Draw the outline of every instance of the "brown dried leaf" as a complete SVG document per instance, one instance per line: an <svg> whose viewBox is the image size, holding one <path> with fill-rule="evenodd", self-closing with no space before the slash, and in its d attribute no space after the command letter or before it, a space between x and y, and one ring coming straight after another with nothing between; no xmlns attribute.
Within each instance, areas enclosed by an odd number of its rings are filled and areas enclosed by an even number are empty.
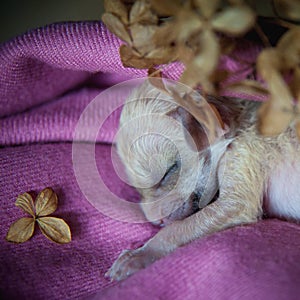
<svg viewBox="0 0 300 300"><path fill-rule="evenodd" d="M62 244L71 242L71 234L69 226L67 225L65 221L59 218L53 217L42 217L37 219L38 224L40 229L45 236L52 241Z"/></svg>
<svg viewBox="0 0 300 300"><path fill-rule="evenodd" d="M104 3L104 8L106 13L111 13L119 17L121 21L125 24L129 23L128 22L128 9L124 3L120 0L105 0Z"/></svg>
<svg viewBox="0 0 300 300"><path fill-rule="evenodd" d="M181 3L183 1L179 0L163 0L165 1L157 0L150 0L151 5L158 15L161 16L167 17L168 16L172 16L176 14L180 11L183 7Z"/></svg>
<svg viewBox="0 0 300 300"><path fill-rule="evenodd" d="M50 188L44 188L38 195L36 199L36 215L39 217L48 215L54 212L57 208L58 201L57 196L54 191Z"/></svg>
<svg viewBox="0 0 300 300"><path fill-rule="evenodd" d="M16 200L15 205L19 207L29 214L33 217L35 216L34 209L34 203L32 197L29 193L24 193L20 195L19 195Z"/></svg>
<svg viewBox="0 0 300 300"><path fill-rule="evenodd" d="M26 241L31 238L32 234L33 236L35 222L34 218L32 218L24 217L14 222L10 227L6 237L6 240L10 242L21 243L25 242Z"/></svg>
<svg viewBox="0 0 300 300"><path fill-rule="evenodd" d="M210 19L218 8L219 4L220 4L220 0L208 0L210 1L204 0L194 0L193 3L200 9L202 14L205 18Z"/></svg>
<svg viewBox="0 0 300 300"><path fill-rule="evenodd" d="M226 86L226 90L234 92L242 93L250 95L268 96L269 94L268 90L263 87L259 82L252 80L246 80L248 79L238 82L232 83Z"/></svg>
<svg viewBox="0 0 300 300"><path fill-rule="evenodd" d="M156 25L158 22L158 18L151 10L150 3L145 1L136 1L132 7L130 13L129 19L131 24L136 23L140 23L150 25Z"/></svg>
<svg viewBox="0 0 300 300"><path fill-rule="evenodd" d="M271 98L271 99L262 104L258 112L259 122L259 130L261 134L268 136L272 136L277 135L281 133L286 130L293 118L292 112L292 105L290 105L290 110L284 110L276 101L276 100Z"/></svg>
<svg viewBox="0 0 300 300"><path fill-rule="evenodd" d="M255 15L253 11L248 7L244 5L240 5L227 8L223 11L218 14L212 19L211 24L214 29L221 32L231 35L241 35L248 31L254 25L255 21Z"/></svg>
<svg viewBox="0 0 300 300"><path fill-rule="evenodd" d="M118 17L110 13L104 13L102 16L102 20L109 30L124 41L128 43L129 44L131 44L131 39L124 25Z"/></svg>

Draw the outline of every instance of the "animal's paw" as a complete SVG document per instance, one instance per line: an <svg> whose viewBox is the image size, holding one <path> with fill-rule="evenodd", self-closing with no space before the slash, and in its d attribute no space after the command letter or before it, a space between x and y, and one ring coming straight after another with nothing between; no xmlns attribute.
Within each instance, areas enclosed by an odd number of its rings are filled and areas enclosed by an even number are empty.
<svg viewBox="0 0 300 300"><path fill-rule="evenodd" d="M124 250L105 275L105 277L109 277L113 280L119 281L124 279L138 271L144 268L156 260L158 257L152 253L150 253L143 248L140 248L135 250Z"/></svg>

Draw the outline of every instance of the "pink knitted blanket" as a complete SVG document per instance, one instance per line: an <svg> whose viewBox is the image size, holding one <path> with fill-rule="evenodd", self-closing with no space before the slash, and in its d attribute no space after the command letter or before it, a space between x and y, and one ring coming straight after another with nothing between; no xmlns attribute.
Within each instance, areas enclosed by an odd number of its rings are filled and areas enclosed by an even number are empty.
<svg viewBox="0 0 300 300"><path fill-rule="evenodd" d="M35 30L0 46L0 197L1 201L0 220L0 299L228 299L298 299L300 291L300 225L276 220L265 220L253 225L234 228L196 241L176 251L121 283L111 283L103 276L121 250L137 247L154 234L157 229L147 223L135 224L118 221L107 216L90 204L80 188L74 174L71 143L76 125L84 109L100 92L113 85L127 79L145 76L147 71L123 68L119 58L118 49L121 42L113 36L98 22L57 24ZM24 214L14 204L17 195L27 191L38 191L50 185L58 193L59 205L55 215L66 220L71 228L73 240L70 244L60 245L50 242L37 230L32 239L23 244L12 244L5 241L5 236L11 223ZM131 200L139 200L136 192L127 186L116 176L111 163L111 143L118 127L118 110L108 119L97 137L95 155L98 168L104 176L107 187L115 194ZM224 57L220 67L236 72L230 80L245 78L252 71L248 64L243 65L242 61L254 61L259 47L245 41L236 51L239 61ZM165 76L177 80L182 69L181 64L172 64L163 68ZM99 114L105 115L109 109L110 101L104 101ZM253 96L251 100L261 100Z"/></svg>

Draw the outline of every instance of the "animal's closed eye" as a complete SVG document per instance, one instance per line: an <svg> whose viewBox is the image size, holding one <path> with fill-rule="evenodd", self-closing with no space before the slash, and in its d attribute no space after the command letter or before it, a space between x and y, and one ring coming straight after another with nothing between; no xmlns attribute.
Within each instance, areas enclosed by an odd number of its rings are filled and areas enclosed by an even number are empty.
<svg viewBox="0 0 300 300"><path fill-rule="evenodd" d="M161 180L159 184L159 186L161 186L169 183L170 178L173 177L173 176L177 171L179 167L179 164L177 160L176 162L169 167Z"/></svg>

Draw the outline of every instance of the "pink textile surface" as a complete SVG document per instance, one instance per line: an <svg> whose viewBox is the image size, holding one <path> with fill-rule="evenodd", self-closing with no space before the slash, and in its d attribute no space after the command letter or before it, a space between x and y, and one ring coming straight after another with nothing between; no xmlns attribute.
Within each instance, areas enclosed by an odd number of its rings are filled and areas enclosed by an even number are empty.
<svg viewBox="0 0 300 300"><path fill-rule="evenodd" d="M135 224L118 221L105 215L90 204L82 192L74 175L71 143L76 125L84 109L100 92L113 85L127 79L143 77L147 71L123 68L117 50L121 42L109 33L100 22L77 22L51 25L28 33L2 45L0 51L0 194L1 201L0 252L0 299L248 299L298 299L300 291L300 225L277 220L265 220L252 225L236 227L196 241L180 249L121 283L111 283L104 278L104 274L122 250L138 247L158 230L148 223ZM57 192L59 199L58 210L53 214L66 220L72 231L72 242L65 245L53 244L37 230L32 239L23 244L12 244L4 240L11 223L25 214L14 205L17 195L27 191L37 192L49 185ZM138 201L136 192L117 177L111 163L111 144L118 125L119 111L115 111L105 123L98 135L95 153L98 170L104 175L106 185L114 194L129 200ZM235 52L240 61L223 56L220 67L236 72L230 80L246 78L252 71L248 64L244 65L241 61L253 62L260 47L245 41ZM110 97L94 115L95 119L107 114L115 98L126 92L122 89ZM165 75L172 79L178 79L183 67L176 63L162 67ZM264 100L248 95L243 95L251 100ZM88 129L90 120L84 120ZM82 140L88 140L88 131Z"/></svg>

